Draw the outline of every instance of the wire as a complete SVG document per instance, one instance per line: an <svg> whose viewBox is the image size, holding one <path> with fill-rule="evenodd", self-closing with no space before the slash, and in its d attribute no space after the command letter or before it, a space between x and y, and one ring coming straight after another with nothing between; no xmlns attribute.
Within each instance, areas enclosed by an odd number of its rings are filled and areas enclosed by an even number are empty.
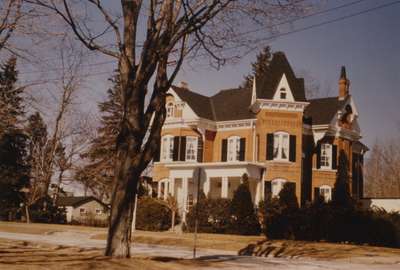
<svg viewBox="0 0 400 270"><path fill-rule="evenodd" d="M270 26L271 27L275 27L294 22L308 18L326 13L347 7L361 3L366 1L368 0L358 0L356 1L355 1L338 6L324 10L312 13L304 16L298 17L294 19L284 21ZM242 36L257 32L264 30L265 30L264 26L263 28L260 28L240 33L236 34L235 37ZM88 67L102 65L108 64L115 63L115 59L114 61L109 61L103 62L84 65L81 66ZM39 70L38 71L34 71L20 72L21 75L28 74L43 73L48 72L50 71ZM51 70L59 70L63 68L61 68L55 68ZM44 61L48 61L52 59L52 58L44 60ZM303 2L304 2L304 0L300 1L296 3Z"/></svg>

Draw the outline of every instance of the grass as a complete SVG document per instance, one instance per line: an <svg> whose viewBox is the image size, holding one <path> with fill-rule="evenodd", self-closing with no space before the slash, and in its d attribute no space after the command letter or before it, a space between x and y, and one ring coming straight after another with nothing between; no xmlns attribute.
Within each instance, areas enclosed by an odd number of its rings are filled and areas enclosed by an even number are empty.
<svg viewBox="0 0 400 270"><path fill-rule="evenodd" d="M71 269L77 270L92 269L115 269L117 270L134 269L151 269L159 270L194 269L199 269L210 266L210 264L219 265L215 262L209 262L198 260L181 259L157 257L142 257L138 256L127 259L113 259L102 255L103 250L99 249L84 249L69 247L46 245L40 245L22 241L12 241L0 239L0 269L16 270L23 269L35 270L44 269L56 270Z"/></svg>
<svg viewBox="0 0 400 270"><path fill-rule="evenodd" d="M199 234L197 243L199 248L206 249L214 249L240 252L244 255L263 256L306 258L337 260L346 260L356 258L363 258L363 260L384 260L389 259L397 260L400 264L400 249L344 244L339 244L319 242L289 241L268 241L262 236L245 236L213 234L204 234ZM102 228L67 225L45 224L31 224L8 222L0 222L0 231L19 233L42 234L49 234L53 232L61 232L65 231L72 232L86 233L93 239L106 239L107 228ZM171 232L156 232L136 231L134 234L134 242L159 245L189 247L193 247L193 234L189 233L178 234Z"/></svg>

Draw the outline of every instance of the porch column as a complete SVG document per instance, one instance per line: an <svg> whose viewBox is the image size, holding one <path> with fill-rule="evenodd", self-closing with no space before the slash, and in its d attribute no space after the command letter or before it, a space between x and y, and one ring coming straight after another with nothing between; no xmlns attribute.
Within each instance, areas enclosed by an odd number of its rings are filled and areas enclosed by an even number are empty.
<svg viewBox="0 0 400 270"><path fill-rule="evenodd" d="M171 178L170 181L169 190L170 188L169 192L172 197L174 197L175 193L174 195L175 187L174 189L175 185L175 178Z"/></svg>
<svg viewBox="0 0 400 270"><path fill-rule="evenodd" d="M169 181L170 180L164 182L164 192L163 196L164 194L163 199L166 200L167 200L169 189L170 184L169 186Z"/></svg>
<svg viewBox="0 0 400 270"><path fill-rule="evenodd" d="M207 176L203 186L203 190L205 195L206 195L207 198L210 191L210 177Z"/></svg>
<svg viewBox="0 0 400 270"><path fill-rule="evenodd" d="M183 222L186 222L187 203L188 195L188 179L187 177L183 177L182 179L183 191L183 212L182 216Z"/></svg>
<svg viewBox="0 0 400 270"><path fill-rule="evenodd" d="M222 177L221 192L221 198L228 198L228 190L229 186L228 177L224 176L226 177Z"/></svg>
<svg viewBox="0 0 400 270"><path fill-rule="evenodd" d="M158 184L157 191L157 198L161 198L161 182L160 181L156 184Z"/></svg>
<svg viewBox="0 0 400 270"><path fill-rule="evenodd" d="M262 201L262 193L261 195L262 184L260 180L257 181L256 190L255 201L255 205L258 206L259 202Z"/></svg>

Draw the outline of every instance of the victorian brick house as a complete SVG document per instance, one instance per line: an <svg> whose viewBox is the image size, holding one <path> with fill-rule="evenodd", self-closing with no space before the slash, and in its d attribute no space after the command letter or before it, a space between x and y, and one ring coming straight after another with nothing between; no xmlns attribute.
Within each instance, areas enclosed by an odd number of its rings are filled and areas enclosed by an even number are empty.
<svg viewBox="0 0 400 270"><path fill-rule="evenodd" d="M333 97L307 100L305 95L304 80L296 77L284 53L279 52L274 54L268 74L254 79L252 90L243 88L223 90L208 98L191 90L185 85L169 89L166 102L167 118L163 127L160 154L154 162L153 179L158 182L158 197L165 198L170 194L176 198L184 217L195 196L197 188L197 179L200 179L199 186L209 198L232 198L234 192L240 183L242 175L246 173L249 178L249 185L255 205L264 198L266 192L272 192L272 196L277 196L284 183L290 183L294 185L299 202L303 203L314 199L316 195L322 195L326 200L330 200L336 177L339 152L343 150L349 160L351 180L350 188L354 197L358 197L362 190L362 165L363 155L367 149L360 141L361 133L358 123L358 112L349 90L350 83L343 66L340 75L338 97ZM193 176L201 168L200 178Z"/></svg>

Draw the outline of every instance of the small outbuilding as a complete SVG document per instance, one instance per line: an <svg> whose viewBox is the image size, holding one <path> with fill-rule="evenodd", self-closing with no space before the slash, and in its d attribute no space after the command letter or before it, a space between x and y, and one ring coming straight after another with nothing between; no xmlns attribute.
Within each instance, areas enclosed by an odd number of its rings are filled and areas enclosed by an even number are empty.
<svg viewBox="0 0 400 270"><path fill-rule="evenodd" d="M56 202L58 207L64 207L66 210L66 217L67 223L80 224L95 226L103 226L107 225L109 214L109 206L98 199L92 196L71 196L67 197L59 197Z"/></svg>

